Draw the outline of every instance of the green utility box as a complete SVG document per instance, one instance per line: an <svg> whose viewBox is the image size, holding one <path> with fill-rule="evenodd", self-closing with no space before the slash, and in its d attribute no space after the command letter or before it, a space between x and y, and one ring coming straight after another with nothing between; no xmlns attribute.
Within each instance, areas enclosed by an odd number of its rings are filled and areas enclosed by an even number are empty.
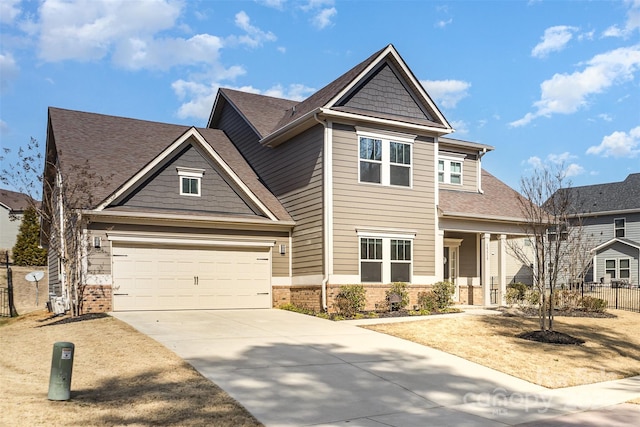
<svg viewBox="0 0 640 427"><path fill-rule="evenodd" d="M74 356L74 344L69 342L56 342L53 347L53 351L48 396L48 400L54 400L61 401L70 399L70 388Z"/></svg>

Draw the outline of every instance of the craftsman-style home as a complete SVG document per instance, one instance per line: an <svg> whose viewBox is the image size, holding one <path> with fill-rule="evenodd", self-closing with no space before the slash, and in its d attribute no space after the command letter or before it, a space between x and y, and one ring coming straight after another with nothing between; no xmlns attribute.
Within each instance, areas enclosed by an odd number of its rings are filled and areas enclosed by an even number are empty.
<svg viewBox="0 0 640 427"><path fill-rule="evenodd" d="M84 250L85 311L244 308L267 308L289 303L316 309L333 309L333 297L342 284L365 284L369 308L374 308L392 282L408 282L412 299L438 281L449 280L456 284L456 301L472 304L499 303L509 278L523 268L507 255L507 239L522 237L522 219L516 192L483 169L481 160L495 148L488 145L451 139L452 127L393 46L389 44L302 102L224 89L219 89L206 129L49 108L47 148L47 178L52 187L72 185L81 167L102 178L100 184L91 189L91 203L81 206L89 244ZM63 295L67 287L59 254L50 249L50 290ZM44 198L52 201L57 193L51 190Z"/></svg>

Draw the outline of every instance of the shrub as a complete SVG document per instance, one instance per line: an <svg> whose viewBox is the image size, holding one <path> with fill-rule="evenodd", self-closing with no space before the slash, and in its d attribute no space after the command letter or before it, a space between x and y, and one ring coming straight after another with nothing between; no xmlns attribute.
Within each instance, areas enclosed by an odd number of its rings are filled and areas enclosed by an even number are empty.
<svg viewBox="0 0 640 427"><path fill-rule="evenodd" d="M392 294L397 294L401 299L399 308L405 308L409 303L409 294L407 290L407 284L403 282L395 282L391 284L390 289L386 291L387 302Z"/></svg>
<svg viewBox="0 0 640 427"><path fill-rule="evenodd" d="M432 291L428 291L426 292L422 292L418 293L418 305L421 311L423 311L431 313L436 311L438 306L437 303L437 299L436 294Z"/></svg>
<svg viewBox="0 0 640 427"><path fill-rule="evenodd" d="M506 296L508 304L518 303L522 302L525 298L528 290L529 289L527 285L523 283L519 282L514 282L516 283L511 283L507 285L507 292ZM511 294L512 302L509 302L509 297Z"/></svg>
<svg viewBox="0 0 640 427"><path fill-rule="evenodd" d="M437 309L439 311L445 311L451 305L453 301L452 299L455 292L455 286L452 282L444 281L443 282L439 282L433 285L432 291L434 294L436 299Z"/></svg>
<svg viewBox="0 0 640 427"><path fill-rule="evenodd" d="M608 304L607 301L602 299L588 296L582 298L581 304L583 309L588 312L592 312L603 313L606 309Z"/></svg>
<svg viewBox="0 0 640 427"><path fill-rule="evenodd" d="M336 295L335 302L335 306L340 314L346 317L353 317L360 311L364 309L366 301L366 291L363 285L345 285L340 287L339 293Z"/></svg>
<svg viewBox="0 0 640 427"><path fill-rule="evenodd" d="M579 291L574 291L563 289L554 293L555 297L555 307L562 310L574 310L580 306L581 298Z"/></svg>

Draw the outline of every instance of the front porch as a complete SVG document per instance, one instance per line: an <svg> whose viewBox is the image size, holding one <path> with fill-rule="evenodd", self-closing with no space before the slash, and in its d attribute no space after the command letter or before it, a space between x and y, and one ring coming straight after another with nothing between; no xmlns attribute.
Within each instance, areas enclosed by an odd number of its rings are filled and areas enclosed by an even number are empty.
<svg viewBox="0 0 640 427"><path fill-rule="evenodd" d="M442 269L436 274L444 280L453 282L456 287L455 301L460 304L489 306L494 305L505 305L507 284L520 281L531 285L532 279L531 269L516 258L512 249L515 244L524 249L529 247L527 238L518 234L455 231L449 230L442 230L440 234L442 253L442 263L436 264Z"/></svg>

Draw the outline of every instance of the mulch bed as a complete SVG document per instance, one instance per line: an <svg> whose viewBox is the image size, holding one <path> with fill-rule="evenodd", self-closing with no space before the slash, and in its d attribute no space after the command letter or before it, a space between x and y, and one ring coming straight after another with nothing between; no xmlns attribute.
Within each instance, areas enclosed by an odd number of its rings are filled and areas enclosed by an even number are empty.
<svg viewBox="0 0 640 427"><path fill-rule="evenodd" d="M542 331L539 330L527 332L517 335L518 338L539 342L546 343L568 345L580 345L585 343L585 341L567 334L559 332L553 331Z"/></svg>

